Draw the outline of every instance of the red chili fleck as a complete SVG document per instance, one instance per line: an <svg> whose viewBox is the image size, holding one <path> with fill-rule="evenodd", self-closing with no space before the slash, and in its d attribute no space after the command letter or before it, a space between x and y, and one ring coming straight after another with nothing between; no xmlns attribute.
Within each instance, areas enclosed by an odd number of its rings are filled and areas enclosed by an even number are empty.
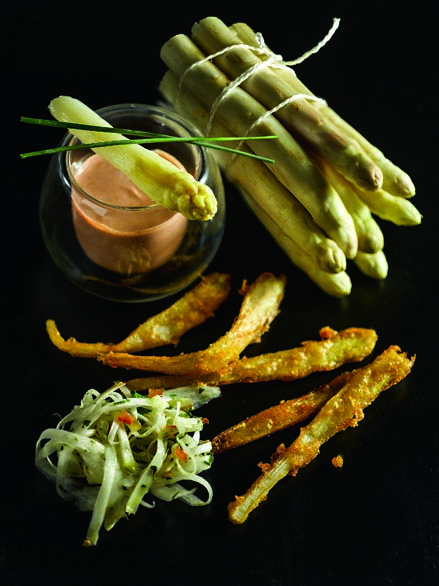
<svg viewBox="0 0 439 586"><path fill-rule="evenodd" d="M185 462L188 460L188 454L179 446L178 445L175 449L174 454L180 461Z"/></svg>
<svg viewBox="0 0 439 586"><path fill-rule="evenodd" d="M131 414L126 411L122 411L118 416L117 419L120 423L124 423L129 426L130 425L135 421L135 419Z"/></svg>

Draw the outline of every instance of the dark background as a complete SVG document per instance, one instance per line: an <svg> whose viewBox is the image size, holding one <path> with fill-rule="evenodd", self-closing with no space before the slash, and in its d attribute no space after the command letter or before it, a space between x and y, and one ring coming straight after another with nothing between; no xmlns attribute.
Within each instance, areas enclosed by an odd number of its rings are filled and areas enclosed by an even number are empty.
<svg viewBox="0 0 439 586"><path fill-rule="evenodd" d="M286 3L249 3L238 0L224 3L72 2L2 2L0 9L2 32L2 105L5 143L15 147L3 149L2 232L3 239L1 301L2 329L2 498L0 584L7 586L151 583L190 585L269 586L330 586L433 585L439 583L439 488L436 289L438 265L437 194L437 4L424 2ZM150 315L165 307L170 300L140 305L121 305L94 298L72 286L56 269L43 246L38 223L39 190L48 161L42 158L19 161L18 152L56 145L61 133L19 124L19 116L47 117L47 103L60 93L75 96L94 108L124 102L156 103L157 86L166 69L159 59L159 47L175 33L189 33L194 21L213 14L229 24L242 20L263 33L268 45L289 61L309 50L328 32L334 16L342 18L338 33L322 51L295 69L301 80L412 176L418 190L414 202L425 217L420 228L401 228L382 222L390 271L385 282L374 282L349 266L354 289L348 298L339 300L326 296L289 262L244 206L234 188L226 183L228 212L225 238L210 269L232 273L233 293L215 318L186 337L177 351L203 348L227 330L240 305L237 291L243 279L252 280L265 270L288 275L288 286L281 313L259 345L247 353L271 351L297 345L303 340L317 338L320 327L373 327L380 335L374 355L393 343L417 358L412 374L369 407L360 426L340 434L323 447L321 455L295 478L284 479L242 527L228 523L226 507L235 494L242 494L258 474L257 462L267 460L281 440L290 443L298 432L294 429L245 448L219 456L208 476L216 493L212 505L196 510L179 503L161 503L102 533L97 548L85 549L81 546L90 517L59 498L55 490L34 468L34 446L40 432L56 423L56 413L66 414L89 387L105 390L119 374L93 361L74 359L57 351L46 338L44 323L47 318L55 318L63 334L87 341L117 341ZM316 375L293 384L238 385L223 390L223 398L202 410L211 422L206 431L210 436L262 408L304 392L334 375ZM345 457L344 468L335 470L330 459L341 452Z"/></svg>

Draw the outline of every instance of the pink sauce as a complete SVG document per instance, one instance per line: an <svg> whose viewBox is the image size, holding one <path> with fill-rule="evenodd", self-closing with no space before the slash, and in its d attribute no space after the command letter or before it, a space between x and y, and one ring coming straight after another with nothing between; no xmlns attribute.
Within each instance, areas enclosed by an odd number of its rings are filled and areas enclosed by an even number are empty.
<svg viewBox="0 0 439 586"><path fill-rule="evenodd" d="M88 198L72 185L72 207L74 228L79 242L86 255L93 261L104 268L128 275L144 273L160 266L169 260L181 244L188 221L180 214L159 206L146 210L122 210L99 204ZM82 190L106 204L122 206L145 206L155 203L123 174L98 155L94 154L87 159L75 164L71 170ZM177 166L182 167L178 161L166 153L158 153L170 160Z"/></svg>

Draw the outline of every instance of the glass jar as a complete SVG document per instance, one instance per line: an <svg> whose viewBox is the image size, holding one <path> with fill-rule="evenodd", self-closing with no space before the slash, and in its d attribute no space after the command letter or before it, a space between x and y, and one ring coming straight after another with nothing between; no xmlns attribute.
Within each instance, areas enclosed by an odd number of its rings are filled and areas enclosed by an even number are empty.
<svg viewBox="0 0 439 586"><path fill-rule="evenodd" d="M43 183L40 204L40 222L44 240L50 255L63 274L79 287L93 294L107 299L126 302L140 302L157 299L178 292L189 285L205 271L218 249L224 232L225 214L224 189L219 169L209 149L185 142L170 142L148 145L178 167L183 167L200 182L209 186L217 199L218 211L212 219L207 221L190 220L151 201L145 204L143 192L142 205L138 205L136 187L123 175L87 148L60 153L53 156ZM116 127L139 130L181 137L199 135L197 129L177 114L159 107L137 104L121 104L97 110L100 116ZM78 141L68 133L60 144L64 146Z"/></svg>

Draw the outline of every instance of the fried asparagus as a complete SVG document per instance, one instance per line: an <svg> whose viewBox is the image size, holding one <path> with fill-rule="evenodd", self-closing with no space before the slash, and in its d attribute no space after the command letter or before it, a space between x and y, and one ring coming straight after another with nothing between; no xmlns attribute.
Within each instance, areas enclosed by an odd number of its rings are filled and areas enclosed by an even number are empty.
<svg viewBox="0 0 439 586"><path fill-rule="evenodd" d="M244 349L250 344L259 342L262 335L269 327L271 323L278 313L280 304L284 294L285 286L285 280L283 276L277 277L270 273L262 273L251 286L245 283L242 290L244 296L239 313L229 330L221 337L207 348L200 351L172 356L137 356L126 353L118 353L112 352L98 356L99 360L110 366L146 370L171 374L178 374L195 378L219 371L230 363L237 360Z"/></svg>
<svg viewBox="0 0 439 586"><path fill-rule="evenodd" d="M245 494L237 497L228 507L231 522L237 524L245 522L249 515L266 497L275 484L288 475L297 475L298 471L312 461L318 454L321 446L338 432L350 427L355 427L364 417L363 410L375 400L381 392L396 384L408 375L414 363L414 357L410 359L398 346L390 346L370 364L356 370L339 392L326 403L310 423L301 429L299 436L288 448L281 446L273 458L273 463L261 465L263 472Z"/></svg>
<svg viewBox="0 0 439 586"><path fill-rule="evenodd" d="M75 357L84 357L95 358L99 353L118 352L136 352L170 344L177 345L182 335L211 317L228 296L230 291L230 275L216 272L202 277L199 283L163 311L151 317L141 324L122 341L115 344L99 342L95 343L79 342L74 338L64 339L61 335L54 320L47 320L46 328L52 342L61 350L70 354Z"/></svg>
<svg viewBox="0 0 439 586"><path fill-rule="evenodd" d="M213 453L217 454L249 443L306 420L316 413L324 404L342 388L351 374L343 373L328 383L300 397L284 401L245 419L220 433L212 439Z"/></svg>
<svg viewBox="0 0 439 586"><path fill-rule="evenodd" d="M274 380L290 381L303 378L315 372L329 371L348 363L360 361L370 354L376 345L377 335L374 330L365 328L348 328L339 332L327 327L320 329L320 341L304 341L301 346L275 352L262 354L251 357L243 357L230 363L226 366L205 374L200 371L195 372L192 376L188 376L183 370L169 377L164 376L144 377L130 380L126 383L129 388L140 391L144 391L153 388L171 388L175 386L185 386L193 384L202 384L222 385L242 383L253 383ZM135 368L142 368L143 358L129 355L110 355L108 360L103 360L111 365Z"/></svg>

